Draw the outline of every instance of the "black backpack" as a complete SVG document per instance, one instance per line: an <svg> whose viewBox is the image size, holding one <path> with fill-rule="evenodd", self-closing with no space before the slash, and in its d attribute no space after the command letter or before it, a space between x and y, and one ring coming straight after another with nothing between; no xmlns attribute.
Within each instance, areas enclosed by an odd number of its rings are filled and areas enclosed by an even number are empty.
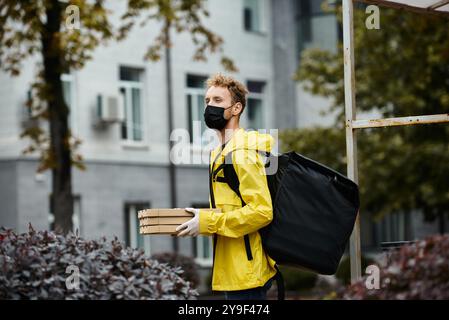
<svg viewBox="0 0 449 320"><path fill-rule="evenodd" d="M317 273L329 275L335 273L353 229L359 207L359 192L357 184L342 174L326 166L292 151L277 155L260 151L267 159L265 166L268 186L272 200L273 212L273 219L270 224L259 230L262 240L264 251L280 265L287 265L307 269ZM209 172L212 207L216 207L212 190L212 180L226 183L240 198L244 207L245 203L239 191L239 181L232 162L232 151L226 155L225 160L214 172ZM278 268L278 297L283 299L283 282ZM248 260L252 260L252 255L247 234L244 238ZM220 170L223 170L224 178L216 177ZM214 240L214 255L215 253L216 234Z"/></svg>

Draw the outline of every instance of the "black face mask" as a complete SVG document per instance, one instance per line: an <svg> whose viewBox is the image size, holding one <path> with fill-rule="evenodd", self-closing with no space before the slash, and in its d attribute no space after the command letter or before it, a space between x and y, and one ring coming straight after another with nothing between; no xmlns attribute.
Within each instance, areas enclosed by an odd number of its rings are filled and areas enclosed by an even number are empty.
<svg viewBox="0 0 449 320"><path fill-rule="evenodd" d="M207 105L207 106L204 113L204 119L206 124L209 128L214 129L220 130L224 128L229 120L224 118L224 111L230 108L234 105L229 106L231 107L224 108L215 106Z"/></svg>

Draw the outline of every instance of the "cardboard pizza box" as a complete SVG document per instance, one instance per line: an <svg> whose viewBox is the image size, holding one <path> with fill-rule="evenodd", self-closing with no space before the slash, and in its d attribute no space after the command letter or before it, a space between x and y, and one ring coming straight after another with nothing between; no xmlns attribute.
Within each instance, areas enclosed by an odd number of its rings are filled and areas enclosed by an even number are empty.
<svg viewBox="0 0 449 320"><path fill-rule="evenodd" d="M176 229L178 226L188 221L193 218L193 214L187 211L183 208L177 208L173 209L150 209L140 210L138 214L140 229L140 234L146 235L165 234L177 234ZM200 209L212 210L216 212L221 212L221 209L199 208Z"/></svg>
<svg viewBox="0 0 449 320"><path fill-rule="evenodd" d="M184 208L177 208L173 209L150 209L140 210L138 213L138 217L139 219L143 218L152 217L193 217L193 214L187 211L186 212ZM216 212L221 212L221 209L199 208L201 209L212 210Z"/></svg>
<svg viewBox="0 0 449 320"><path fill-rule="evenodd" d="M193 213L191 216L185 217L146 217L139 219L139 222L140 226L161 225L180 225L188 221L192 218L193 218Z"/></svg>
<svg viewBox="0 0 449 320"><path fill-rule="evenodd" d="M146 235L151 234L175 234L177 233L176 229L179 225L153 225L149 226L144 226L140 227L140 234Z"/></svg>

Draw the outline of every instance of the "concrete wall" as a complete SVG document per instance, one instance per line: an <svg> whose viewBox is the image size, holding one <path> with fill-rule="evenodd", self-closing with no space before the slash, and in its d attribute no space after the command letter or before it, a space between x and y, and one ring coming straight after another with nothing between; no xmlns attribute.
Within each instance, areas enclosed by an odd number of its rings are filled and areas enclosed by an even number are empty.
<svg viewBox="0 0 449 320"><path fill-rule="evenodd" d="M16 229L18 224L17 192L16 194L17 187L16 170L16 162L12 161L0 161L0 201L1 205L0 210L0 226Z"/></svg>
<svg viewBox="0 0 449 320"><path fill-rule="evenodd" d="M81 210L81 235L91 238L116 235L123 240L125 235L124 214L124 203L131 201L147 201L154 207L170 207L168 176L169 148L168 142L166 74L164 60L154 63L142 61L146 50L158 34L161 26L159 22L150 22L147 26L134 28L127 39L118 43L112 41L97 48L83 69L72 73L72 93L75 98L71 110L71 123L74 134L83 141L79 151L85 158L88 171L73 170L73 193L80 196ZM51 189L51 174L36 175L37 155L25 156L20 153L29 142L25 139L18 139L22 128L21 121L28 90L37 72L36 62L41 58L37 55L23 62L21 75L13 78L4 73L0 73L0 157L3 161L0 168L0 181L6 181L0 187L0 199L4 199L0 223L13 226L21 232L26 231L30 221L37 228L48 228L49 196ZM233 59L240 71L233 76L242 81L253 80L266 82L264 119L266 128L274 127L273 114L277 112L273 102L273 61L270 0L261 0L264 6L263 32L245 32L243 25L243 0L231 1L224 6L221 0L210 0L205 3L212 16L204 20L207 27L221 36L224 41L224 54ZM139 68L143 71L143 108L145 127L145 141L137 147L121 140L119 124L112 124L103 129L93 128L93 113L98 93L117 94L120 86L119 66ZM208 76L223 69L220 63L221 55L207 53L208 59L207 63L192 61L194 49L189 35L173 32L172 65L174 117L174 128L187 128L186 83L187 74ZM177 170L178 182L178 207L189 206L195 203L208 203L207 165L180 166ZM107 2L113 12L111 21L117 27L125 5L120 2ZM154 237L154 248L171 249L171 239ZM180 251L191 252L191 241L180 239ZM246 118L244 114L242 121L244 126Z"/></svg>
<svg viewBox="0 0 449 320"><path fill-rule="evenodd" d="M153 208L159 208L170 207L168 176L168 168L164 166L147 165L143 164L88 162L86 171L74 170L73 188L74 194L80 198L81 212L80 232L83 237L91 239L97 239L102 236L111 237L117 236L121 240L126 241L125 203L148 203ZM49 229L49 197L51 190L51 177L49 172L39 176L35 173L37 162L29 160L16 161L0 162L0 180L2 187L0 198L2 205L0 220L1 225L13 228L20 232L26 232L30 223L37 229ZM177 177L178 207L187 207L196 204L208 204L208 196L207 171L200 167L188 168L182 167L177 169ZM172 250L172 238L168 236L151 236L151 253L163 252ZM193 251L192 238L179 238L180 253L191 255Z"/></svg>

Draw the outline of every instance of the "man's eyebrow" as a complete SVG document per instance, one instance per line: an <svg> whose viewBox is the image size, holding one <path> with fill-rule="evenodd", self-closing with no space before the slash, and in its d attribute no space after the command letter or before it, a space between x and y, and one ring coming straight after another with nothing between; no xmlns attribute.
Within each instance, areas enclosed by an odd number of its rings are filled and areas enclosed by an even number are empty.
<svg viewBox="0 0 449 320"><path fill-rule="evenodd" d="M220 96L213 96L212 99L216 99L216 98L220 99L224 99ZM205 97L205 100L210 99L210 97Z"/></svg>

